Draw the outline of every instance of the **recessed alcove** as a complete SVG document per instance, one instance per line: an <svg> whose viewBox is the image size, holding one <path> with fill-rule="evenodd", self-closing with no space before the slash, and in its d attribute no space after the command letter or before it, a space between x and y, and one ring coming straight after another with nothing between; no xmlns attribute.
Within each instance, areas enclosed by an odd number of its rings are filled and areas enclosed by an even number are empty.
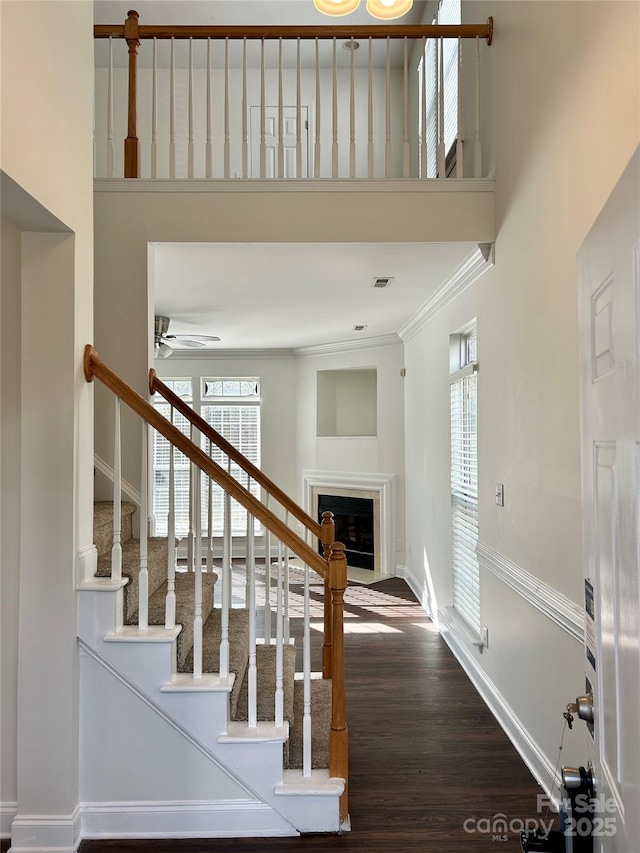
<svg viewBox="0 0 640 853"><path fill-rule="evenodd" d="M317 437L364 436L377 436L377 370L373 368L360 368L362 369L322 370L317 372Z"/></svg>

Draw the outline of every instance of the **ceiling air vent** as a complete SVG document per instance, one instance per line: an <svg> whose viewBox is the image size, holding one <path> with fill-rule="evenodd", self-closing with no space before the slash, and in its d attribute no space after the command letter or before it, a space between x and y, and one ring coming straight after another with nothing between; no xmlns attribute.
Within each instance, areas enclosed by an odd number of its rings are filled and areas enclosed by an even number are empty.
<svg viewBox="0 0 640 853"><path fill-rule="evenodd" d="M372 286L374 288L381 289L388 288L391 284L393 280L393 277L377 277L373 279Z"/></svg>
<svg viewBox="0 0 640 853"><path fill-rule="evenodd" d="M367 328L367 324L358 324L353 326L353 331L355 331L359 332L363 331Z"/></svg>

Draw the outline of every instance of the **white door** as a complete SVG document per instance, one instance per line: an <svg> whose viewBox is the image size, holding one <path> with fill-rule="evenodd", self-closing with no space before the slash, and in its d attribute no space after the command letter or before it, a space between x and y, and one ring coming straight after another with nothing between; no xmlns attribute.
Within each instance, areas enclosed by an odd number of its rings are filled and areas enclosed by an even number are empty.
<svg viewBox="0 0 640 853"><path fill-rule="evenodd" d="M621 178L584 243L578 255L581 352L582 461L586 591L593 585L595 613L593 633L587 620L587 676L594 689L595 725L592 757L599 808L594 834L595 853L638 853L640 846L640 560L639 548L640 530L640 148Z"/></svg>
<svg viewBox="0 0 640 853"><path fill-rule="evenodd" d="M300 147L298 152L298 127L296 107L283 107L282 148L279 152L279 129L278 108L274 106L265 106L265 171L262 177L269 178L308 178L308 106L300 106ZM261 110L259 106L250 106L251 178L261 178ZM300 158L300 168L298 172L298 153Z"/></svg>

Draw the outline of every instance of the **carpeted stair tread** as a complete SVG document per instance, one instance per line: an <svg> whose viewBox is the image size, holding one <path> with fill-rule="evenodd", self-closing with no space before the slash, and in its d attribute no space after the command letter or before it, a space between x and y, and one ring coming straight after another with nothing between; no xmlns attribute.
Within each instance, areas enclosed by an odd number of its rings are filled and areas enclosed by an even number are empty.
<svg viewBox="0 0 640 853"><path fill-rule="evenodd" d="M332 683L330 679L315 679L311 680L312 746L311 753L312 769L329 768L329 735L331 724L331 709ZM296 679L294 683L294 719L290 729L286 766L291 769L302 768L302 748L304 701L304 683L302 679Z"/></svg>
<svg viewBox="0 0 640 853"><path fill-rule="evenodd" d="M271 721L275 719L274 699L276 686L276 644L265 645L261 644L256 646L257 694L257 721ZM296 651L294 645L284 645L283 650L283 702L284 718L292 724L294 715L294 684ZM237 707L234 719L244 721L248 720L248 664L247 666L239 695Z"/></svg>
<svg viewBox="0 0 640 853"><path fill-rule="evenodd" d="M229 612L229 671L235 673L236 677L230 698L230 710L232 719L236 712L240 690L248 660L249 614L246 609L231 608ZM203 627L203 672L210 673L215 673L219 671L219 650L221 638L221 611L216 608L210 614ZM191 648L180 671L193 672L193 651Z"/></svg>
<svg viewBox="0 0 640 853"><path fill-rule="evenodd" d="M188 654L191 650L193 645L193 624L195 612L195 572L177 572L176 577L175 589L176 601L176 623L182 625L182 630L178 636L177 643L177 668L181 669ZM166 605L166 597L169 583L165 580L149 598L149 625L163 625L165 621ZM203 623L207 619L213 608L214 585L218 577L214 574L202 573L202 613ZM138 614L137 609L128 621L132 624L137 624Z"/></svg>
<svg viewBox="0 0 640 853"><path fill-rule="evenodd" d="M137 610L138 592L138 578L140 566L140 543L138 539L130 539L122 545L122 574L130 579L124 590L125 597L124 616L125 623L130 622ZM168 542L166 537L150 537L148 541L148 558L149 592L150 598L166 578L168 554ZM111 557L110 553L99 558L96 575L101 576L109 576L111 572Z"/></svg>
<svg viewBox="0 0 640 853"><path fill-rule="evenodd" d="M109 501L99 501L94 503L93 538L99 557L110 554L113 540L113 503ZM121 542L125 542L132 538L132 516L138 507L132 501L121 501Z"/></svg>

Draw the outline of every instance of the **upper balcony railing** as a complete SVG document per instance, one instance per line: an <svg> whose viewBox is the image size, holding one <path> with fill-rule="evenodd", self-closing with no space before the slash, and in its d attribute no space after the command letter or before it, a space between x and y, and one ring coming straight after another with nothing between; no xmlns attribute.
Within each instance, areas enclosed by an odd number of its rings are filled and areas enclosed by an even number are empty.
<svg viewBox="0 0 640 853"><path fill-rule="evenodd" d="M131 11L124 25L96 25L94 38L106 41L106 50L97 42L95 141L95 177L227 179L232 178L415 178L482 177L480 91L480 46L492 44L493 18L480 25L402 25L290 27L141 26L137 12ZM118 44L118 39L126 41L129 59ZM463 47L465 39L476 43Z"/></svg>

